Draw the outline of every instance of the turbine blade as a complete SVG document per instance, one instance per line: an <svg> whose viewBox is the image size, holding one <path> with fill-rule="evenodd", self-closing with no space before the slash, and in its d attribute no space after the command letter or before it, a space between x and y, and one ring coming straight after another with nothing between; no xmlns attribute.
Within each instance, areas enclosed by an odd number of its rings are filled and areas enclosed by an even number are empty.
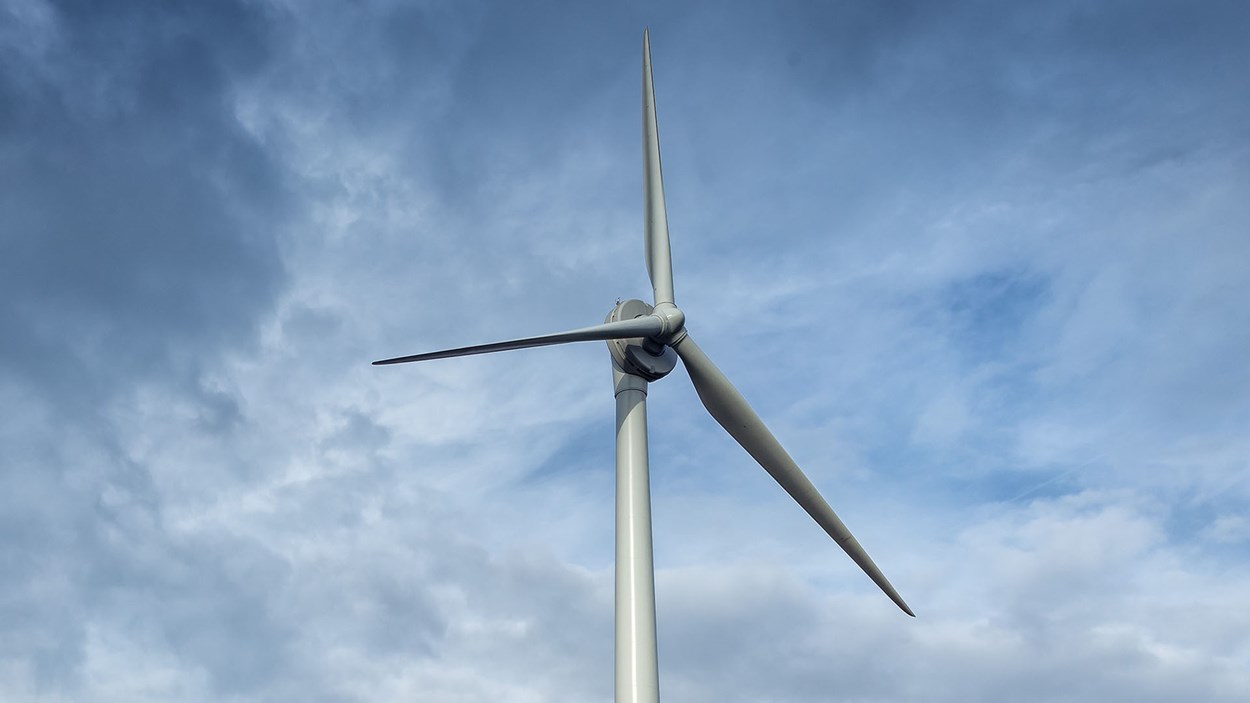
<svg viewBox="0 0 1250 703"><path fill-rule="evenodd" d="M913 613L844 524L767 428L740 393L688 335L674 345L687 370L698 395L711 415L799 504L834 540L886 595L907 614L915 617Z"/></svg>
<svg viewBox="0 0 1250 703"><path fill-rule="evenodd" d="M674 303L674 298L668 228L662 178L657 120L656 116L648 30L644 30L643 74L643 145L644 179L644 217L646 264L653 287L655 305L665 302Z"/></svg>
<svg viewBox="0 0 1250 703"><path fill-rule="evenodd" d="M372 365L386 365L455 357L584 341L600 341L655 336L663 330L663 324L658 317L648 315L628 320L616 321L570 331L507 341L485 344L374 361Z"/></svg>

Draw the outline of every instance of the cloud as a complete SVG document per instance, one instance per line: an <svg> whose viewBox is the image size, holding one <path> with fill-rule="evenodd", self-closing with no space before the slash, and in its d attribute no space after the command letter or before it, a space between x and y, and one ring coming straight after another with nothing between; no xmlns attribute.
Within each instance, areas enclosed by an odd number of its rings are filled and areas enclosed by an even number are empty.
<svg viewBox="0 0 1250 703"><path fill-rule="evenodd" d="M134 379L174 372L194 377L198 355L220 346L236 345L248 335L283 283L284 273L277 246L286 200L282 171L236 121L231 102L233 84L265 62L269 28L265 15L243 5L175 5L150 13L135 5L107 9L71 4L34 11L28 41L31 62L6 60L0 85L6 109L3 210L6 254L3 261L0 319L12 334L3 351L7 381L32 385L68 410L75 403L99 403Z"/></svg>
<svg viewBox="0 0 1250 703"><path fill-rule="evenodd" d="M697 700L1242 700L1250 690L1244 620L1247 390L1244 242L1247 102L1240 84L1247 13L1238 4L1019 7L687 4L679 8L360 4L350 9L279 2L134 4L8 3L0 36L0 325L0 619L0 698L7 700L607 700L612 689L612 410L604 349L591 344L396 368L369 368L372 358L577 327L599 321L615 299L646 292L637 210L638 28L651 24L678 297L701 344L732 377L921 616L903 618L703 412L680 371L649 390L662 688L667 698Z"/></svg>
<svg viewBox="0 0 1250 703"><path fill-rule="evenodd" d="M143 383L171 386L209 421L195 430L202 437L219 435L237 413L230 398L202 387L199 375L220 350L245 348L286 278L278 247L287 199L282 171L234 119L231 87L264 62L269 42L265 15L243 5L170 5L155 13L133 5L108 9L74 4L26 5L8 12L18 22L0 68L4 122L0 279L0 320L8 340L0 350L0 393L7 417L3 485L7 561L4 657L30 676L37 691L70 695L86 682L82 666L92 647L111 640L110 616L137 612L125 603L143 599L144 588L176 590L192 580L210 591L157 603L149 617L175 633L186 633L189 618L204 618L190 650L248 677L266 670L270 661L226 645L264 623L263 597L226 587L218 570L163 530L163 497L146 468L124 452L128 429L110 422L107 410Z"/></svg>

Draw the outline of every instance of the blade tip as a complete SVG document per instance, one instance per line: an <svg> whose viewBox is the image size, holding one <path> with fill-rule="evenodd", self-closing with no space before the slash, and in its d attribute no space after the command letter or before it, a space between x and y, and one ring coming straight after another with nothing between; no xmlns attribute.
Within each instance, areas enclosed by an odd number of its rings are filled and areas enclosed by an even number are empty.
<svg viewBox="0 0 1250 703"><path fill-rule="evenodd" d="M897 594L892 594L891 598L900 609L909 616L914 618L917 616L901 597L897 596Z"/></svg>

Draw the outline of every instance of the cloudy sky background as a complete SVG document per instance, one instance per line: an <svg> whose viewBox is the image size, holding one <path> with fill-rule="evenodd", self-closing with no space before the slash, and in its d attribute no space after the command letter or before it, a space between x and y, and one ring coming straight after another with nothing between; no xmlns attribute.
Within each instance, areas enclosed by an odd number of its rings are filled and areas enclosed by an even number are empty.
<svg viewBox="0 0 1250 703"><path fill-rule="evenodd" d="M677 296L701 345L741 388L919 615L905 618L704 413L682 370L651 387L650 408L662 694L670 701L1240 701L1250 699L1250 90L1250 11L1244 3L747 3L63 2L4 0L0 15L0 692L2 701L608 701L612 695L613 413L606 349L594 343L394 368L368 367L370 359L595 324L618 299L650 294L642 258L639 72L642 27L651 25Z"/></svg>

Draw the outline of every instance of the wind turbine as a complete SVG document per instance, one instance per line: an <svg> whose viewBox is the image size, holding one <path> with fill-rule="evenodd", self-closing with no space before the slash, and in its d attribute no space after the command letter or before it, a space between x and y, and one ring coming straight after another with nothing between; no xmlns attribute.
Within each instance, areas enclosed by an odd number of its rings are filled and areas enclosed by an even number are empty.
<svg viewBox="0 0 1250 703"><path fill-rule="evenodd" d="M834 540L883 592L908 615L915 616L871 558L733 385L688 334L684 314L675 304L667 221L663 189L648 32L643 33L643 150L645 259L653 290L654 306L637 299L618 302L602 324L564 332L374 361L374 365L390 365L584 341L607 341L611 357L616 403L616 643L615 682L617 703L652 703L658 701L658 681L646 412L647 383L666 377L680 358L703 404L712 416Z"/></svg>

